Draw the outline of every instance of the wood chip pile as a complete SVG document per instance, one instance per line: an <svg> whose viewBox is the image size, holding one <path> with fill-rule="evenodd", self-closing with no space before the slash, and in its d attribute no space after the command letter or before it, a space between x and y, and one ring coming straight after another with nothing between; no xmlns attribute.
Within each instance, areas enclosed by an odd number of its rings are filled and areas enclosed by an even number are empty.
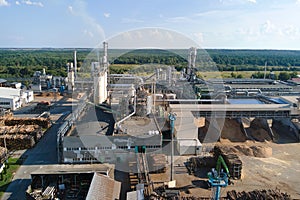
<svg viewBox="0 0 300 200"><path fill-rule="evenodd" d="M232 200L267 200L265 199L272 200L291 200L291 196L285 193L282 193L278 190L256 190L249 192L237 192L234 190L227 192L227 199Z"/></svg>
<svg viewBox="0 0 300 200"><path fill-rule="evenodd" d="M164 173L166 171L166 167L167 163L166 156L163 154L150 154L148 158L149 170L152 173Z"/></svg>

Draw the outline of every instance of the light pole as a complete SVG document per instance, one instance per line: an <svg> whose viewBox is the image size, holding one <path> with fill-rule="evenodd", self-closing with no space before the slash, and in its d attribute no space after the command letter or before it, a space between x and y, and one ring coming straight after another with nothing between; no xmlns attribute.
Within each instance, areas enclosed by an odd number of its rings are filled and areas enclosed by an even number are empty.
<svg viewBox="0 0 300 200"><path fill-rule="evenodd" d="M174 113L169 113L170 126L171 130L171 176L170 178L172 182L174 179L174 166L173 162L174 152L174 143L173 139L174 131L176 116L176 114Z"/></svg>

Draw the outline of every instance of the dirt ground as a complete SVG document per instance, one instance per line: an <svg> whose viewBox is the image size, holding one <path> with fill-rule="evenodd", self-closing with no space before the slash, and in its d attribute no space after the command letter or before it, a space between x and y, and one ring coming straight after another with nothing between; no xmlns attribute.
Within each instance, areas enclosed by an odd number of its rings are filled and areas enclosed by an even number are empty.
<svg viewBox="0 0 300 200"><path fill-rule="evenodd" d="M300 151L300 146L298 143L280 144L269 142L258 142L248 141L245 143L234 143L224 140L217 144L220 145L237 145L260 146L272 149L272 156L265 158L260 158L252 156L248 156L241 154L239 156L243 163L242 178L241 180L233 180L234 184L222 189L221 194L222 196L226 196L227 191L235 190L239 192L246 191L251 191L257 189L280 189L281 192L288 193L294 199L300 199L300 158L298 155ZM185 166L186 162L189 158L189 156L179 156L175 158L174 170L175 168L175 174L176 186L182 190L181 195L186 196L211 197L212 193L211 189L208 188L206 184L207 177L206 175L210 168L203 168L195 174L189 174L187 169ZM170 180L170 168L168 168L165 174L151 174L151 180L155 182L166 182ZM162 185L162 183L154 185L157 186Z"/></svg>

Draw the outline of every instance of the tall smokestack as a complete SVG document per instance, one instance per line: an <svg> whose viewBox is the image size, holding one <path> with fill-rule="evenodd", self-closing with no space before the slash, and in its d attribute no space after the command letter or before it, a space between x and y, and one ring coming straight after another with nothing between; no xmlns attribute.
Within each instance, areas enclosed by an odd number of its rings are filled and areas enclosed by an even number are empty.
<svg viewBox="0 0 300 200"><path fill-rule="evenodd" d="M108 48L108 43L107 42L103 42L103 48L104 52L103 57L103 64L107 64L108 60L107 62L107 54L108 56L107 52Z"/></svg>
<svg viewBox="0 0 300 200"><path fill-rule="evenodd" d="M75 74L74 75L76 79L77 76L77 52L75 49L74 54L74 72Z"/></svg>

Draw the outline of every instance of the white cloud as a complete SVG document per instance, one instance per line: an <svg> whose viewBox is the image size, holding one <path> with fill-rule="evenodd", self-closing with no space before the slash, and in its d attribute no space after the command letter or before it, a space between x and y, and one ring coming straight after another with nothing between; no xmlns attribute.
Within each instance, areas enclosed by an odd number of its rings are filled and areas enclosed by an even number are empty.
<svg viewBox="0 0 300 200"><path fill-rule="evenodd" d="M15 2L16 5L20 5L20 2L18 1Z"/></svg>
<svg viewBox="0 0 300 200"><path fill-rule="evenodd" d="M282 31L281 29L281 32L282 34L287 36L291 38L294 38L299 36L300 34L300 30L299 28L292 25L287 25L289 26L284 27Z"/></svg>
<svg viewBox="0 0 300 200"><path fill-rule="evenodd" d="M120 21L123 23L141 23L145 21L137 19L131 18L124 18Z"/></svg>
<svg viewBox="0 0 300 200"><path fill-rule="evenodd" d="M68 6L68 11L72 14L74 14L73 7L72 6Z"/></svg>
<svg viewBox="0 0 300 200"><path fill-rule="evenodd" d="M44 7L43 3L39 2L36 2L28 0L23 0L22 3L23 4L30 5L28 6L33 6Z"/></svg>
<svg viewBox="0 0 300 200"><path fill-rule="evenodd" d="M260 30L262 34L270 34L275 32L276 30L276 28L274 24L271 24L273 23L269 20L266 21L266 22L261 25Z"/></svg>
<svg viewBox="0 0 300 200"><path fill-rule="evenodd" d="M88 28L87 29L89 30L84 30L83 32L84 34L94 38L98 40L94 42L98 42L104 39L105 38L105 34L103 29L100 24L98 24L96 20L90 16L86 10L86 1L82 0L75 0L75 3L67 8L70 14L71 14L74 16L80 17Z"/></svg>
<svg viewBox="0 0 300 200"><path fill-rule="evenodd" d="M183 16L179 16L177 17L173 17L166 19L167 22L176 23L178 23L187 22L191 20L190 18Z"/></svg>
<svg viewBox="0 0 300 200"><path fill-rule="evenodd" d="M296 4L300 5L300 0L296 0Z"/></svg>
<svg viewBox="0 0 300 200"><path fill-rule="evenodd" d="M196 39L196 40L201 46L203 44L204 40L203 33L201 32L197 33L195 33L193 34Z"/></svg>
<svg viewBox="0 0 300 200"><path fill-rule="evenodd" d="M109 18L110 17L110 13L105 13L103 14L105 18Z"/></svg>
<svg viewBox="0 0 300 200"><path fill-rule="evenodd" d="M86 35L87 35L92 38L94 37L94 35L91 31L85 30L82 32Z"/></svg>
<svg viewBox="0 0 300 200"><path fill-rule="evenodd" d="M5 0L0 0L0 6L9 6L9 3Z"/></svg>
<svg viewBox="0 0 300 200"><path fill-rule="evenodd" d="M238 4L249 3L253 3L254 4L258 2L255 0L219 0L220 3L225 4Z"/></svg>

